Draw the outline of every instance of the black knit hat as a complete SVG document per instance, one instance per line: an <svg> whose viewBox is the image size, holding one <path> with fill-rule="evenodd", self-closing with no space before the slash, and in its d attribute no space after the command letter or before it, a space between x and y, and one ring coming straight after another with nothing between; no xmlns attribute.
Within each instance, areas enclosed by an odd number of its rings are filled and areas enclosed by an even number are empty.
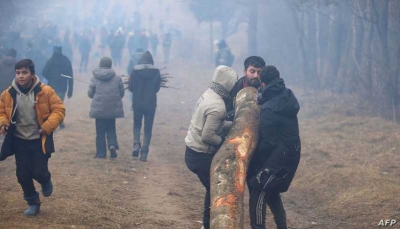
<svg viewBox="0 0 400 229"><path fill-rule="evenodd" d="M62 47L60 46L54 46L53 49L53 53L56 54L62 54Z"/></svg>
<svg viewBox="0 0 400 229"><path fill-rule="evenodd" d="M264 66L262 69L260 76L261 82L267 84L269 83L275 79L280 78L280 74L278 70L277 70L275 66L274 66L268 65L270 66Z"/></svg>
<svg viewBox="0 0 400 229"><path fill-rule="evenodd" d="M104 57L100 60L99 67L102 68L111 68L112 66L112 60L108 57Z"/></svg>

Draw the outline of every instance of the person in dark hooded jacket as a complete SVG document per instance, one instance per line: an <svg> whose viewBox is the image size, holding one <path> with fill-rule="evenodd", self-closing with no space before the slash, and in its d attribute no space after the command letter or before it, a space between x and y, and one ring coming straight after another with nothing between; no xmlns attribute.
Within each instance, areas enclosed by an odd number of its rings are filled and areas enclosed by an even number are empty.
<svg viewBox="0 0 400 229"><path fill-rule="evenodd" d="M133 95L132 104L134 123L133 133L134 139L134 143L132 157L138 157L140 152L140 160L146 162L152 135L152 129L156 110L157 102L157 94L161 86L161 80L160 71L154 66L154 62L150 52L146 51L141 58L138 65L134 66L129 79L129 89ZM141 144L140 135L143 117L144 119L144 134L143 147Z"/></svg>
<svg viewBox="0 0 400 229"><path fill-rule="evenodd" d="M260 120L260 128L259 141L255 152L248 168L248 182L250 197L249 203L250 217L250 221L252 229L265 229L265 223L266 205L268 204L274 216L274 219L278 229L283 229L287 228L286 221L286 215L280 195L280 193L287 191L294 176L300 160L300 155L301 147L297 114L300 108L299 104L295 96L291 90L285 87L284 81L280 77L279 71L273 66L264 66L261 72L261 91L258 101L261 109Z"/></svg>
<svg viewBox="0 0 400 229"><path fill-rule="evenodd" d="M117 76L112 68L112 60L107 57L103 57L100 61L99 68L93 69L93 77L89 86L88 95L92 100L90 113L90 117L96 119L96 147L97 151L96 158L106 158L106 147L107 143L111 158L116 158L117 156L116 150L119 149L116 132L116 118L120 118L124 117L124 113L122 99L125 93L124 85L120 76ZM106 137L108 139L106 144Z"/></svg>
<svg viewBox="0 0 400 229"><path fill-rule="evenodd" d="M42 73L43 77L48 80L48 85L53 88L62 101L64 101L66 92L69 99L73 94L73 71L72 66L70 60L66 56L62 54L62 47L55 46L53 50L53 55L46 63ZM60 123L60 129L65 127L64 123Z"/></svg>
<svg viewBox="0 0 400 229"><path fill-rule="evenodd" d="M1 92L8 88L11 83L15 78L15 71L14 67L17 61L16 59L17 51L13 49L9 49L6 54L0 61L0 90Z"/></svg>
<svg viewBox="0 0 400 229"><path fill-rule="evenodd" d="M72 66L70 60L66 56L62 54L62 48L55 46L54 48L52 57L46 62L42 75L48 80L48 85L52 87L56 92L59 97L63 100L68 89L67 97L71 99L73 92L73 73ZM64 77L68 76L72 78Z"/></svg>

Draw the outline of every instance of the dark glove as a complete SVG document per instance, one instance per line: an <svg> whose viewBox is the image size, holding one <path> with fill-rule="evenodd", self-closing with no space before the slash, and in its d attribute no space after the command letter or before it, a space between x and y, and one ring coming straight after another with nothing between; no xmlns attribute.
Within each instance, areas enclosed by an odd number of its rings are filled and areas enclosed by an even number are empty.
<svg viewBox="0 0 400 229"><path fill-rule="evenodd" d="M263 168L252 178L250 179L249 183L252 188L265 191L275 189L284 179L287 175L288 173L286 169L282 168L277 171L272 169L267 168Z"/></svg>
<svg viewBox="0 0 400 229"><path fill-rule="evenodd" d="M225 120L228 121L233 121L235 114L235 110L230 110L232 111L227 112L227 116Z"/></svg>

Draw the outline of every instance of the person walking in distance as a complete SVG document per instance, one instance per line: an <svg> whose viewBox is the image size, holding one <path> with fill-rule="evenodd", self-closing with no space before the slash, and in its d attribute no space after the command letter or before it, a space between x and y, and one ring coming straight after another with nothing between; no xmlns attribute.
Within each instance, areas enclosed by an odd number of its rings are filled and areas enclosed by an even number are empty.
<svg viewBox="0 0 400 229"><path fill-rule="evenodd" d="M112 60L107 57L103 57L100 61L99 68L93 69L93 75L88 91L88 95L92 100L90 112L90 117L95 119L96 127L96 158L106 158L107 147L110 151L110 158L116 158L117 156L116 150L119 149L116 132L116 118L120 118L124 117L124 113L122 99L125 93L124 85L120 76L118 76L112 68Z"/></svg>
<svg viewBox="0 0 400 229"><path fill-rule="evenodd" d="M153 124L156 111L157 101L157 93L159 92L161 85L161 79L160 70L154 66L154 62L150 52L146 51L142 56L138 64L133 69L130 75L129 82L129 90L133 93L132 104L134 124L133 131L134 141L132 157L136 158L139 157L140 152L140 161L146 162L149 151L149 147L151 142ZM144 133L143 146L141 143L140 136L143 118L144 120Z"/></svg>

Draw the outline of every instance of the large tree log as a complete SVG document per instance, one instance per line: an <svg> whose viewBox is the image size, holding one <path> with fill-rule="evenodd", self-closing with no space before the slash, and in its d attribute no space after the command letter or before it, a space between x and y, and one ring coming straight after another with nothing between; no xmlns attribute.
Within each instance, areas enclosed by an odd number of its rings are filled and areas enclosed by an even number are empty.
<svg viewBox="0 0 400 229"><path fill-rule="evenodd" d="M233 126L227 136L225 141L213 159L210 172L211 172L211 228L216 229L238 229L243 228L243 199L246 181L247 168L252 155L255 149L258 139L259 117L259 107L256 100L257 96L257 89L250 87L240 90L236 98L235 104L235 117Z"/></svg>

